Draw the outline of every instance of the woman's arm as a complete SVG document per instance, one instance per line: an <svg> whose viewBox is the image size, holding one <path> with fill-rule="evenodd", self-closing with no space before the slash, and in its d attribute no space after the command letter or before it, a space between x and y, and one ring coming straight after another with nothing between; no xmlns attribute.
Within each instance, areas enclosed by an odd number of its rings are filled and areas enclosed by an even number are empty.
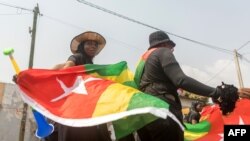
<svg viewBox="0 0 250 141"><path fill-rule="evenodd" d="M75 66L75 63L72 61L67 61L67 62L55 65L52 69L53 70L57 70L64 69L70 67Z"/></svg>

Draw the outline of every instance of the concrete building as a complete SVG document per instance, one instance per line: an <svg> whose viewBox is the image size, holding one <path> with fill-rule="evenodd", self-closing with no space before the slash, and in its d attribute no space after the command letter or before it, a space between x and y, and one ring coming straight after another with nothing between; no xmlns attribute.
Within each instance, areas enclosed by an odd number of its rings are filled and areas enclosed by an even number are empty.
<svg viewBox="0 0 250 141"><path fill-rule="evenodd" d="M13 84L3 83L0 82L0 133L0 141L17 141L19 140L20 122L21 124L22 112L23 102L17 90L17 86ZM25 133L24 137L24 141L38 141L39 139L34 135L36 128L36 124L35 124L31 110L29 109L27 118L26 123Z"/></svg>

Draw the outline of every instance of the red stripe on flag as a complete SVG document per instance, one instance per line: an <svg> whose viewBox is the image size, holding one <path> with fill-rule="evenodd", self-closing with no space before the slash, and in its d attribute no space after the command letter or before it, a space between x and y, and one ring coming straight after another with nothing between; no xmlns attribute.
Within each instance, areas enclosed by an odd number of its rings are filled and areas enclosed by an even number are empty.
<svg viewBox="0 0 250 141"><path fill-rule="evenodd" d="M76 93L72 93L72 95L68 96L69 97L65 100L63 106L62 104L61 110L63 110L61 117L70 118L74 117L75 118L88 118L92 117L96 107L96 105L99 99L102 94L111 83L112 85L112 82L111 81L103 80L95 80L91 82L87 82L85 85L88 93L88 95L81 95Z"/></svg>
<svg viewBox="0 0 250 141"><path fill-rule="evenodd" d="M89 75L85 74L84 69L81 65L80 67L73 67L69 69L66 69L58 71L49 70L33 69L21 72L18 77L18 84L22 91L29 97L37 103L52 113L60 117L69 118L88 118L92 117L96 105L101 95L105 90L113 82L105 80L92 80L84 84L88 94L81 94L69 91L70 92L66 93L66 89L74 88L73 87L77 80L78 76L81 76L84 81L90 77ZM59 97L63 95L65 92L67 95L58 100L52 101L54 99Z"/></svg>

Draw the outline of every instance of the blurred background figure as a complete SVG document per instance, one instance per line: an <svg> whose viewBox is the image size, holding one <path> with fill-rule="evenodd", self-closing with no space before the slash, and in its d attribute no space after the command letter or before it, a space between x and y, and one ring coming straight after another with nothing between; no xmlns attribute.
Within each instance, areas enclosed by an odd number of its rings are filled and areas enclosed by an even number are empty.
<svg viewBox="0 0 250 141"><path fill-rule="evenodd" d="M199 123L200 117L201 117L200 113L202 110L204 106L204 103L203 102L195 101L193 102L192 102L189 113L188 114L185 118L184 121L190 123L190 124L194 124Z"/></svg>

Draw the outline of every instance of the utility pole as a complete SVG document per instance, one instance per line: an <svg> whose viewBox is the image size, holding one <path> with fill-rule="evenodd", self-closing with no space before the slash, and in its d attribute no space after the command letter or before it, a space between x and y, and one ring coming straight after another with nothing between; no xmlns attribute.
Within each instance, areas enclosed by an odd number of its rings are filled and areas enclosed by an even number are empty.
<svg viewBox="0 0 250 141"><path fill-rule="evenodd" d="M243 88L244 87L243 82L241 71L238 59L238 57L240 57L236 49L234 51L234 56L235 64L237 72L238 79L240 88Z"/></svg>
<svg viewBox="0 0 250 141"><path fill-rule="evenodd" d="M40 13L39 8L37 3L37 6L34 8L33 13L33 26L32 30L28 31L30 32L32 36L31 43L30 55L29 60L29 68L32 68L33 66L34 51L35 45L36 29L37 22L37 18ZM27 103L24 103L23 105L23 109L21 122L19 134L19 141L24 141L25 129L26 125L27 113L28 107Z"/></svg>
<svg viewBox="0 0 250 141"><path fill-rule="evenodd" d="M31 31L28 32L30 32L32 36L31 45L30 53L29 62L29 68L32 68L33 66L33 60L34 56L35 42L36 32L37 18L39 13L40 15L40 13L39 9L38 4L37 5L34 9L33 12L34 12L33 23L33 27Z"/></svg>

